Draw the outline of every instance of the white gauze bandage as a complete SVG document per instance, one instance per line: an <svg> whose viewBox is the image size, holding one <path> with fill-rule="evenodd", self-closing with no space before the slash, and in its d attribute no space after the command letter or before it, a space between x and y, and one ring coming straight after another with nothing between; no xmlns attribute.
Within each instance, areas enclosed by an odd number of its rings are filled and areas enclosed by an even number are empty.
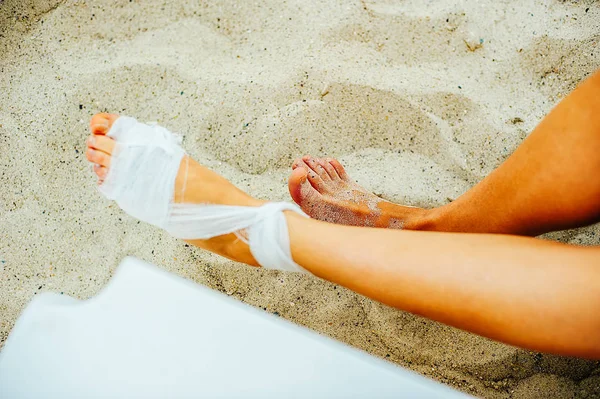
<svg viewBox="0 0 600 399"><path fill-rule="evenodd" d="M307 272L292 260L287 224L283 211L290 210L308 218L296 205L289 203L269 203L259 207L195 204L174 204L174 190L175 182L185 151L180 147L181 139L163 127L143 124L133 118L122 116L115 121L107 135L115 140L115 145L108 174L99 189L108 198L115 201L125 212L138 219L164 229L177 238L186 239L208 239L225 234L246 232L247 238L251 253L260 265L266 268L292 271Z"/></svg>

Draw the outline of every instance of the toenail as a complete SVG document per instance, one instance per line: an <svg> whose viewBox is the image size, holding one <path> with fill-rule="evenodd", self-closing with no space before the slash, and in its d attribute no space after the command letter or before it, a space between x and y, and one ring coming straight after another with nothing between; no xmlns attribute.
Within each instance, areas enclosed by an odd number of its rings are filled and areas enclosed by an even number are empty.
<svg viewBox="0 0 600 399"><path fill-rule="evenodd" d="M92 132L97 132L99 128L105 128L105 130L108 130L109 128L109 122L106 120L100 120L102 121L95 122L93 126L92 127Z"/></svg>
<svg viewBox="0 0 600 399"><path fill-rule="evenodd" d="M94 137L93 136L88 139L88 144L91 145L95 145L96 143L96 141Z"/></svg>

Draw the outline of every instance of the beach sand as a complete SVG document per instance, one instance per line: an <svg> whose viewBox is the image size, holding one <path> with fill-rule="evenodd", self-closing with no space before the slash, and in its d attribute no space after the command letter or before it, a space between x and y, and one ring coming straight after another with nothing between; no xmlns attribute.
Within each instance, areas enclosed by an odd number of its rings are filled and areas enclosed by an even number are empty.
<svg viewBox="0 0 600 399"><path fill-rule="evenodd" d="M558 101L600 65L600 3L592 1L525 0L517 1L346 0L176 1L152 0L108 1L6 0L0 3L0 341L4 342L21 310L38 293L50 290L83 299L98 294L124 256L133 255L294 322L472 394L486 398L600 397L600 363L545 355L507 346L390 308L314 277L248 268L192 247L128 216L96 191L96 180L83 154L90 115L103 110L130 115L144 121L156 121L184 135L184 145L190 154L259 199L289 200L286 184L293 158L306 154L338 157L357 181L385 199L415 206L434 207L455 199L501 163ZM561 241L589 245L599 243L600 229L594 226L547 236Z"/></svg>

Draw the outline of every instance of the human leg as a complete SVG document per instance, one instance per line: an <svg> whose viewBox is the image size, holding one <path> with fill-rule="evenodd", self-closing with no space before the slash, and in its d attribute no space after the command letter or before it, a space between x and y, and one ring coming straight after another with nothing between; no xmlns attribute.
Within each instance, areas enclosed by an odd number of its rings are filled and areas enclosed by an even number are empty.
<svg viewBox="0 0 600 399"><path fill-rule="evenodd" d="M583 226L600 220L600 91L600 72L597 72L558 104L542 121L516 151L501 165L473 188L448 205L428 210L407 207L382 200L354 183L336 160L324 160L307 157L295 161L289 183L291 197L313 218L341 224L437 231L500 233L526 235L535 235L551 231Z"/></svg>

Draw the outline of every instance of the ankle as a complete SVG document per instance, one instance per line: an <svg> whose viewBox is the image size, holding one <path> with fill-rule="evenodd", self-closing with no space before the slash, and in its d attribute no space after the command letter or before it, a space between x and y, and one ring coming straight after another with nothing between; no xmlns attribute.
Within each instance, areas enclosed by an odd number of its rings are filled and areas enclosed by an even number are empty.
<svg viewBox="0 0 600 399"><path fill-rule="evenodd" d="M256 199L236 187L223 177L201 165L186 156L182 161L180 167L180 172L175 183L175 189L174 202L179 203L198 203L255 207L263 205L267 202Z"/></svg>
<svg viewBox="0 0 600 399"><path fill-rule="evenodd" d="M432 231L438 231L442 213L439 208L428 209L420 208L415 208L414 211L409 214L405 220L403 225L403 229L409 230Z"/></svg>

